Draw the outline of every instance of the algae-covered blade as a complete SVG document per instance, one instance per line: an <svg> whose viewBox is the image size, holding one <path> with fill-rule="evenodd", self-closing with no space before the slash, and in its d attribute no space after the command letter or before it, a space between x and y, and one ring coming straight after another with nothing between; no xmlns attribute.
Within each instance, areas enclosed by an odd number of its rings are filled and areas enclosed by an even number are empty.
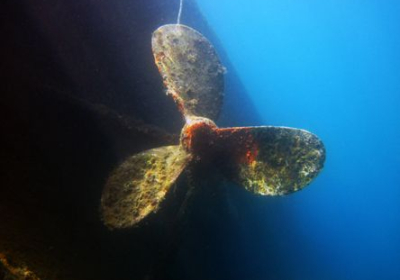
<svg viewBox="0 0 400 280"><path fill-rule="evenodd" d="M216 119L219 115L223 99L224 81L223 79L224 69L213 46L203 35L191 28L184 25L176 24L168 24L160 27L153 32L152 41L152 48L156 64L162 77L168 92L174 99L182 113L186 116L198 116Z"/></svg>
<svg viewBox="0 0 400 280"><path fill-rule="evenodd" d="M190 155L185 152L180 146L167 146L148 150L130 157L111 173L104 188L101 203L102 216L105 224L110 228L125 228L136 224L149 214L157 210L161 202L172 185L174 183L190 160Z"/></svg>
<svg viewBox="0 0 400 280"><path fill-rule="evenodd" d="M307 131L298 129L283 127L261 126L263 127L250 127L217 129L217 136L215 144L218 148L218 163L225 174L228 178L242 186L249 191L261 195L279 195L288 194L301 189L307 185L316 177L323 167L325 159L325 149L323 144L318 137Z"/></svg>

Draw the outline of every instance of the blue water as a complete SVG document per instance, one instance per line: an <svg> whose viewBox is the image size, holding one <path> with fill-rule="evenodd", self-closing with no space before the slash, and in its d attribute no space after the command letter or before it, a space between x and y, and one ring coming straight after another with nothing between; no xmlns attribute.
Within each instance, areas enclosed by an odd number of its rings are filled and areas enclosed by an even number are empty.
<svg viewBox="0 0 400 280"><path fill-rule="evenodd" d="M279 125L304 128L318 135L326 145L327 159L324 171L308 188L290 196L262 202L257 198L254 207L245 210L242 227L243 251L232 269L232 279L294 279L298 280L359 279L400 279L400 64L400 2L396 0L379 1L375 0L310 0L306 1L284 0L200 0L198 5L226 51L257 111L248 114L260 114L259 122L253 125Z"/></svg>

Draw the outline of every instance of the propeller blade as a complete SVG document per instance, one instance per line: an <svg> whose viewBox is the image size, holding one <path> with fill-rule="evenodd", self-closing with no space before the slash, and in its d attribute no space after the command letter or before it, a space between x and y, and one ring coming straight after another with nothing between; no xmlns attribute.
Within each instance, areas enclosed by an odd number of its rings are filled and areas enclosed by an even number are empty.
<svg viewBox="0 0 400 280"><path fill-rule="evenodd" d="M284 127L262 126L260 127L249 127L216 129L216 135L214 143L217 154L216 160L222 171L229 179L241 185L247 190L256 194L265 195L282 195L291 193L299 190L305 187L316 177L323 167L325 159L325 149L323 144L319 138L308 131L297 129Z"/></svg>
<svg viewBox="0 0 400 280"><path fill-rule="evenodd" d="M104 223L110 228L125 228L136 224L152 212L157 211L161 202L172 185L177 179L184 169L192 157L179 146L166 146L159 148L152 149L132 156L125 161L116 169L111 174L108 179L102 194L101 205L102 215Z"/></svg>
<svg viewBox="0 0 400 280"><path fill-rule="evenodd" d="M195 116L206 117L212 119L216 119L220 112L222 106L224 85L223 75L225 71L220 61L214 48L208 40L201 34L188 26L177 24L168 24L160 27L153 32L152 41L152 49L156 64L163 79L168 92L174 99L184 116Z"/></svg>

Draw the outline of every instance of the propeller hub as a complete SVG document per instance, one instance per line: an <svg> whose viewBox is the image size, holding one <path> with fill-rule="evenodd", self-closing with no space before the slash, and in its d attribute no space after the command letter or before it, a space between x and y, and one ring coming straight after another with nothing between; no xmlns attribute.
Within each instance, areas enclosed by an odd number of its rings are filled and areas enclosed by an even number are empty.
<svg viewBox="0 0 400 280"><path fill-rule="evenodd" d="M195 117L191 116L186 118L186 125L183 127L180 138L181 144L186 150L188 152L200 157L204 157L210 149L213 144L214 139L216 134L215 129L219 128L215 124L212 120L202 117Z"/></svg>

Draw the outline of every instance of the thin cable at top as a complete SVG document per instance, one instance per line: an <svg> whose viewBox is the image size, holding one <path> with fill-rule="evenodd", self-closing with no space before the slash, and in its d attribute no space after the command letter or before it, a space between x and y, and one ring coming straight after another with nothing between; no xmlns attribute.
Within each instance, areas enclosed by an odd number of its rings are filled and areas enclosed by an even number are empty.
<svg viewBox="0 0 400 280"><path fill-rule="evenodd" d="M180 0L179 12L178 15L177 20L177 24L180 24L182 10L183 4L183 0Z"/></svg>

